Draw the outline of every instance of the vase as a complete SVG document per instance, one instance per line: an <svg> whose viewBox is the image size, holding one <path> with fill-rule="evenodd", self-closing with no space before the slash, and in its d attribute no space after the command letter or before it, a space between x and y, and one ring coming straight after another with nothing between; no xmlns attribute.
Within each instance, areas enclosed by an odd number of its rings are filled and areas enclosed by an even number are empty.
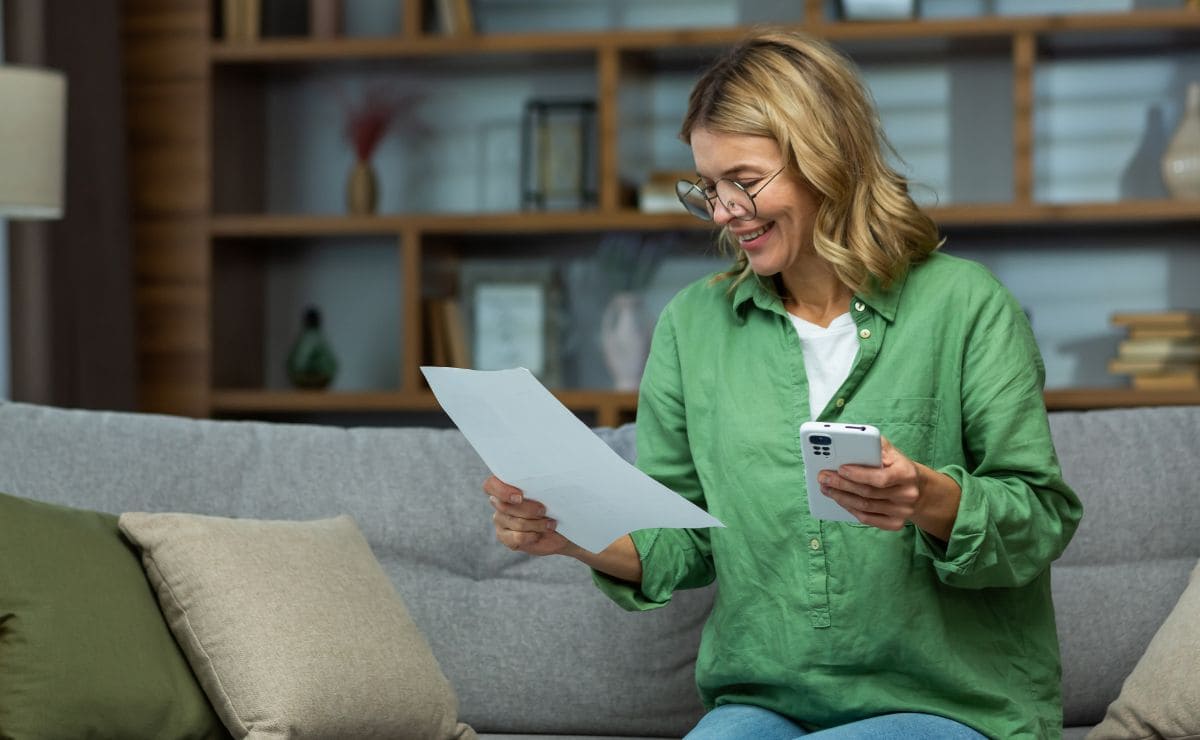
<svg viewBox="0 0 1200 740"><path fill-rule="evenodd" d="M321 327L321 316L318 309L309 306L304 313L301 330L290 351L287 360L287 372L289 379L295 387L307 390L320 390L326 388L332 381L336 374L338 367L337 359Z"/></svg>
<svg viewBox="0 0 1200 740"><path fill-rule="evenodd" d="M1163 178L1168 190L1174 198L1187 199L1200 198L1200 82L1193 82L1188 86L1185 111L1162 159L1162 168Z"/></svg>
<svg viewBox="0 0 1200 740"><path fill-rule="evenodd" d="M367 215L375 213L377 205L377 180L372 163L357 159L350 172L347 184L347 206L350 213L357 215Z"/></svg>
<svg viewBox="0 0 1200 740"><path fill-rule="evenodd" d="M616 390L636 390L639 386L649 347L650 333L644 315L641 297L639 293L624 291L613 295L601 318L601 345L605 361Z"/></svg>

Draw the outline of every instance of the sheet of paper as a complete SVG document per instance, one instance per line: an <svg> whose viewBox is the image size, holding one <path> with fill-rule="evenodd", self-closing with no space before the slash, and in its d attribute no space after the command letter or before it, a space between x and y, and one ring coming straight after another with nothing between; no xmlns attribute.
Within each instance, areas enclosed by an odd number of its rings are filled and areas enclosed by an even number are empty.
<svg viewBox="0 0 1200 740"><path fill-rule="evenodd" d="M439 367L421 367L438 402L495 475L546 506L547 516L557 521L559 532L585 549L598 553L622 535L642 528L696 528L725 526L717 519L629 464L561 403L525 368L491 371L480 371Z"/></svg>

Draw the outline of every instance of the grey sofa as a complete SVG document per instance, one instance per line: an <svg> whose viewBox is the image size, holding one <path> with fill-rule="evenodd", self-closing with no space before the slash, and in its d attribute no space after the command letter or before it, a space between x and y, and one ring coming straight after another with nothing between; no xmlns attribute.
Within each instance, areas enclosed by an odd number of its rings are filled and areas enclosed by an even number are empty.
<svg viewBox="0 0 1200 740"><path fill-rule="evenodd" d="M596 592L584 567L565 558L532 559L494 543L489 509L479 486L488 472L458 431L425 428L353 429L263 423L198 421L161 416L67 410L0 402L0 492L101 511L179 511L250 518L315 519L347 512L357 520L459 695L460 716L486 738L545 736L680 737L702 713L693 684L693 660L711 591L681 592L668 608L645 614L627 614ZM1053 570L1064 667L1065 738L1081 737L1096 723L1184 588L1200 553L1200 492L1192 457L1200 431L1200 407L1052 413L1052 428L1066 477L1085 502L1085 518L1072 544ZM618 452L632 458L635 428L596 430Z"/></svg>

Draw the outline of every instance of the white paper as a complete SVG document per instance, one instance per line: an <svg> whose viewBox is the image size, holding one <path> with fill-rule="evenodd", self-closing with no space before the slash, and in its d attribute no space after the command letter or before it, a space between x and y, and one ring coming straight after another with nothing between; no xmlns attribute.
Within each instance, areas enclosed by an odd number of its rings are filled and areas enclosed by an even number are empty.
<svg viewBox="0 0 1200 740"><path fill-rule="evenodd" d="M557 531L588 551L599 552L621 536L638 529L724 527L720 521L629 464L561 403L525 368L485 371L438 367L420 368L443 409L495 475L546 506L547 516L557 521Z"/></svg>

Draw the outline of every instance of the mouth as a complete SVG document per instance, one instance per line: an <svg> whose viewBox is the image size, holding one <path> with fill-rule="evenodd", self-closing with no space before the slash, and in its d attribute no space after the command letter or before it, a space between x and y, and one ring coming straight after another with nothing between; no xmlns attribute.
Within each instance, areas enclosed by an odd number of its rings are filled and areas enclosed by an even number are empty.
<svg viewBox="0 0 1200 740"><path fill-rule="evenodd" d="M742 248L753 248L759 246L759 242L774 228L774 222L770 222L752 231L747 232L734 235Z"/></svg>

